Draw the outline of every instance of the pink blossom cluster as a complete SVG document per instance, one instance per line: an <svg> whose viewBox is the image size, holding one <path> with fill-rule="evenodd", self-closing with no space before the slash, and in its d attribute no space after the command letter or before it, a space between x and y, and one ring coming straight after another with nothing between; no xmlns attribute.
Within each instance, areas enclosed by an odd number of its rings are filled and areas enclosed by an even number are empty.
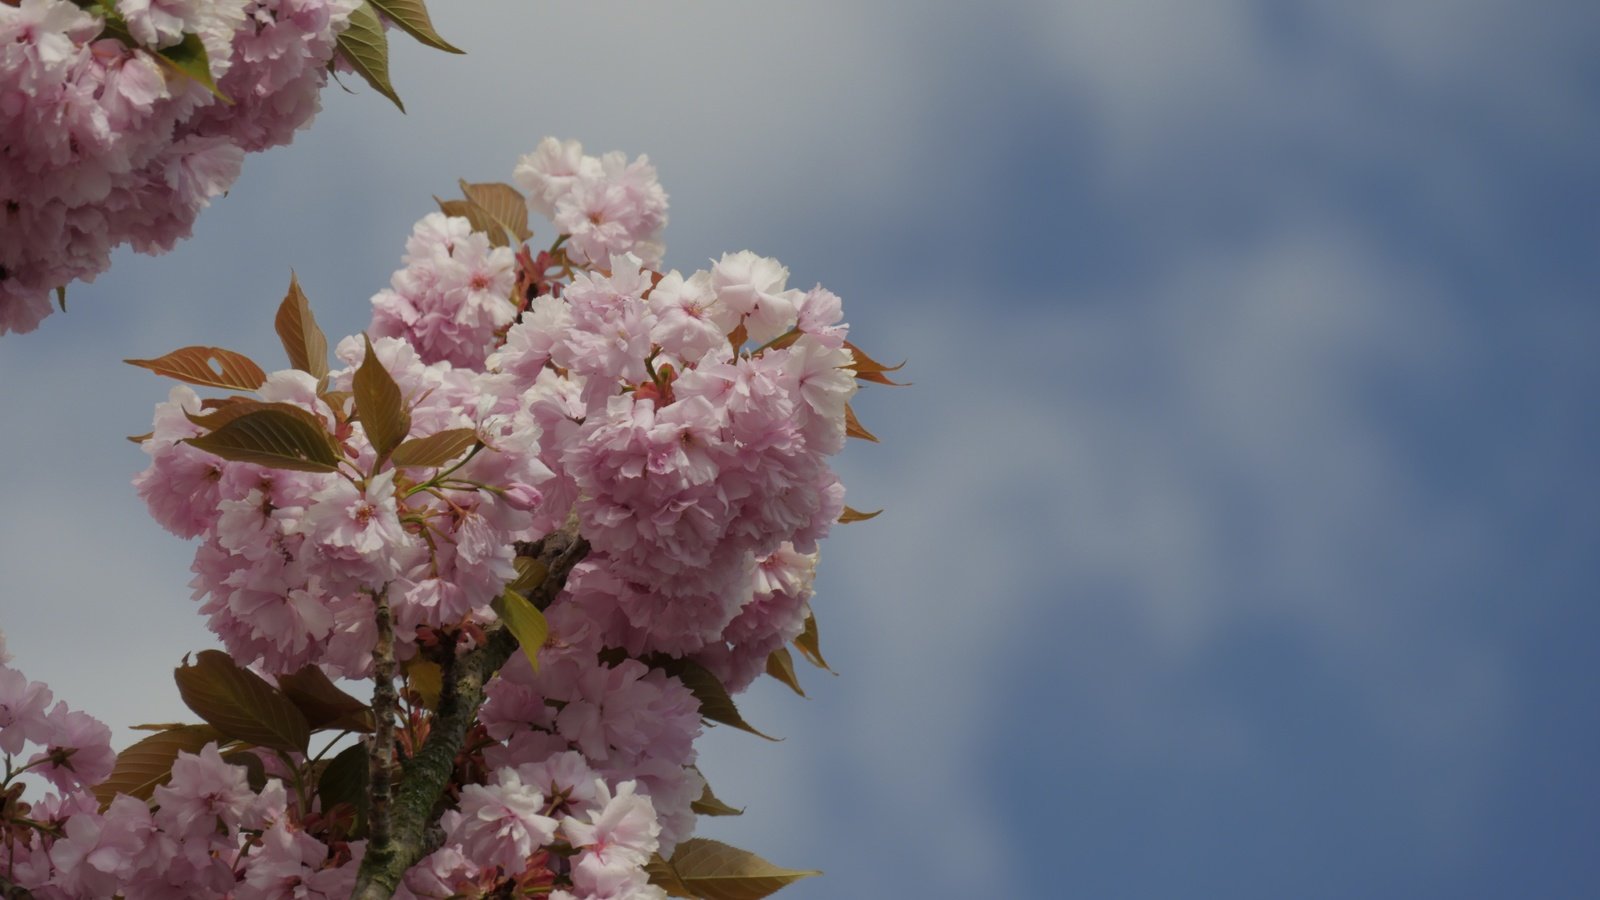
<svg viewBox="0 0 1600 900"><path fill-rule="evenodd" d="M422 360L431 363L443 361L460 367L481 368L483 357L495 347L498 334L511 324L518 310L508 301L516 276L514 252L504 247L492 247L486 235L473 231L467 219L434 213L418 222L407 242L403 268L393 274L390 288L372 297L373 315L369 333L375 337L405 337Z"/></svg>
<svg viewBox="0 0 1600 900"><path fill-rule="evenodd" d="M179 752L168 782L155 788L149 803L123 793L103 808L87 790L72 790L23 808L8 830L9 853L0 861L0 883L21 887L40 900L272 900L343 900L351 895L366 847L365 840L319 840L301 823L326 811L304 810L281 778L269 779L261 790L251 789L245 765L228 762L214 741L197 753ZM597 776L578 752L552 755L539 763L498 769L486 782L465 786L457 806L442 816L443 844L409 871L394 896L399 900L435 900L486 895L510 876L520 885L542 884L556 900L660 900L666 892L650 884L644 867L661 846L655 810L633 781L612 784Z"/></svg>
<svg viewBox="0 0 1600 900"><path fill-rule="evenodd" d="M472 429L485 447L428 469L406 470L390 465L371 475L292 471L218 458L185 442L206 430L195 422L204 408L192 389L179 385L157 409L154 430L143 445L152 462L135 482L156 520L179 536L201 538L192 584L211 628L234 658L278 675L315 663L336 676L358 678L370 675L374 640L374 596L385 595L393 615L401 658L412 655L419 627L442 628L495 620L489 605L516 575L514 543L537 539L561 523L540 501L538 486L552 475L539 458L540 430L528 415L490 411L487 376L443 363L424 364L406 342L382 337L372 347L410 407L412 437L424 437L452 429ZM330 390L319 393L317 379L297 369L271 373L257 393L262 401L290 404L316 417L330 433L345 433L340 452L362 472L369 472L377 454L359 422L350 423L351 381L366 352L360 342L347 338L336 351L350 365L329 375Z"/></svg>
<svg viewBox="0 0 1600 900"><path fill-rule="evenodd" d="M20 5L0 4L0 169L0 333L32 331L51 310L50 292L75 280L90 280L108 267L111 250L125 243L142 253L161 253L189 234L198 212L233 183L245 154L284 144L315 115L337 38L358 0L121 0L115 5L137 47L109 35L102 19L69 0L20 0ZM224 103L199 82L162 65L155 53L179 44L197 35Z"/></svg>
<svg viewBox="0 0 1600 900"><path fill-rule="evenodd" d="M6 765L0 791L0 838L8 849L0 862L0 887L18 886L40 900L95 900L115 896L131 900L283 900L289 898L340 900L350 895L366 842L316 836L306 824L331 813L317 798L311 809L277 776L252 789L245 765L210 741L199 753L179 752L166 782L153 788L149 803L121 793L103 806L90 789L113 770L109 731L102 723L52 700L50 689L9 667L0 641L0 749ZM657 899L667 895L649 883L644 866L664 845L661 820L642 782L616 775L658 743L664 755L684 756L699 727L696 703L688 693L635 662L576 684L577 668L559 663L545 690L572 698L560 713L513 702L502 689L493 732L519 735L492 753L492 772L485 782L463 786L457 806L442 817L443 844L411 869L395 896L404 900L456 897L476 885L487 892L508 878L551 886L550 896L566 900ZM20 776L40 775L58 790L33 803L23 802ZM504 715L546 716L551 729L542 743ZM531 672L524 659L517 683L526 685ZM660 768L635 765L647 777ZM288 762L304 765L304 755L292 754Z"/></svg>
<svg viewBox="0 0 1600 900"><path fill-rule="evenodd" d="M644 155L630 163L621 152L610 152L599 158L583 154L581 143L545 138L531 154L523 156L513 172L516 182L527 194L528 209L551 220L561 234L568 235L568 255L576 264L604 265L611 255L631 252L650 265L659 265L665 249L659 237L667 221L667 195L657 181L656 170Z"/></svg>
<svg viewBox="0 0 1600 900"><path fill-rule="evenodd" d="M843 511L843 486L826 462L845 441L845 404L856 388L843 338L837 297L820 288L804 293L784 289L787 272L777 262L745 253L727 255L709 269L692 275L643 273L632 257L613 257L610 274L581 273L558 300L535 300L535 316L513 327L491 366L523 373L541 353L518 330L538 328L538 306L559 303L564 326L522 402L535 418L569 434L563 445L545 447L545 460L557 474L551 494L573 497L583 532L596 549L572 589L583 601L553 614L587 640L637 653L719 654L734 621L755 602L762 569L811 552ZM730 635L739 642L792 628L804 617L797 603L785 606L785 621L754 626L750 617ZM757 342L789 341L756 353L736 353L725 335L743 327ZM788 312L765 323L757 317L780 305ZM776 271L754 287L752 269Z"/></svg>
<svg viewBox="0 0 1600 900"><path fill-rule="evenodd" d="M649 883L645 866L662 845L656 808L631 779L611 784L597 774L583 754L569 751L545 756L537 762L497 767L486 783L466 786L456 809L446 812L439 823L446 834L443 846L412 868L396 898L441 898L463 896L470 888L491 889L509 877L521 886L561 884L547 894L554 900L658 900L668 895ZM560 842L568 850L559 861L547 849Z"/></svg>
<svg viewBox="0 0 1600 900"><path fill-rule="evenodd" d="M236 662L279 677L312 663L336 678L372 673L377 597L391 611L398 659L453 646L464 653L497 618L491 602L518 576L515 550L575 520L590 549L545 613L550 633L536 667L519 654L492 679L435 850L407 873L400 897L488 896L512 887L567 900L664 897L643 866L691 837L705 783L695 766L707 679L731 693L743 690L806 625L818 544L844 510L842 485L827 461L843 447L856 380L839 298L825 289L793 290L783 264L749 251L727 254L689 275L659 268L666 200L647 161L584 156L576 143L547 140L517 168L530 208L553 216L559 235L546 251L495 247L465 219L433 214L416 224L390 288L375 295L368 339L348 338L335 349L344 366L321 380L299 369L269 373L251 401L205 401L184 385L158 406L137 488L157 521L181 537L200 539L192 581L201 610ZM235 768L208 749L154 799L155 812L121 797L103 812L71 799L49 809L65 838L35 837L31 879L75 898L116 883L125 896L333 896L345 890L363 847L306 826L330 810L284 806L282 777L243 794ZM216 457L194 444L238 403L280 404L313 423L337 444L338 471L308 471ZM471 446L423 465L398 463L368 433L355 399L369 347L398 390L412 440L470 431ZM163 848L142 858L119 849L127 833ZM93 864L69 876L56 851Z"/></svg>
<svg viewBox="0 0 1600 900"><path fill-rule="evenodd" d="M110 745L110 731L103 723L54 699L51 690L43 683L29 680L11 665L0 636L0 752L4 758L6 788L16 776L27 773L44 778L60 791L71 791L97 784L110 774L115 757Z"/></svg>
<svg viewBox="0 0 1600 900"><path fill-rule="evenodd" d="M334 848L310 835L300 824L307 815L281 779L271 779L258 792L250 787L246 766L227 761L214 741L197 753L180 752L172 765L170 781L155 787L149 802L121 793L102 809L94 794L82 789L47 797L26 809L26 827L12 826L10 857L0 864L0 877L27 890L38 900L100 900L113 896L131 900L285 900L343 900L351 894L364 847L363 841L341 842Z"/></svg>

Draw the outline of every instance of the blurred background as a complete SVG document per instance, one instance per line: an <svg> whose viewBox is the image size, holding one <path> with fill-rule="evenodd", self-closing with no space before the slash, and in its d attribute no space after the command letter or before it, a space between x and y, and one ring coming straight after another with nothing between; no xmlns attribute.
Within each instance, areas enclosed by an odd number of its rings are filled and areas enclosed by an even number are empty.
<svg viewBox="0 0 1600 900"><path fill-rule="evenodd" d="M1600 378L1600 5L1479 0L996 2L700 4L435 0L436 26L469 55L451 58L397 37L392 68L406 116L357 81L324 93L324 112L293 146L256 157L177 251L155 260L126 254L35 333L0 340L1 619L16 666L114 727L186 717L168 675L185 651L214 645L187 595L189 547L149 521L128 482L145 460L122 436L144 432L167 383L119 362L193 344L220 344L280 364L271 318L294 268L330 336L359 331L414 222L462 178L497 181L545 134L651 157L673 199L666 261L687 271L739 248L780 257L802 289L820 281L844 297L853 337L882 360L906 359L910 389L868 388L855 405L882 445L853 442L840 462L855 508L887 510L878 520L839 528L825 549L816 605L824 650L840 676L805 670L808 700L766 681L741 701L747 718L783 744L717 728L704 741L703 771L743 818L707 821L703 830L789 866L827 870L780 896L804 898L1600 897L1600 483L1595 474Z"/></svg>

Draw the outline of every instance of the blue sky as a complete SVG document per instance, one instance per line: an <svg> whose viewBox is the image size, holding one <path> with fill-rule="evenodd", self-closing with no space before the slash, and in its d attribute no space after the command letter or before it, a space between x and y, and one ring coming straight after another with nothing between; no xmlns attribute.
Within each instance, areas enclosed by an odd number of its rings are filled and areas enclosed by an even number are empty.
<svg viewBox="0 0 1600 900"><path fill-rule="evenodd" d="M722 797L748 811L705 830L786 864L828 870L782 897L1590 897L1600 893L1600 716L1596 713L1600 489L1596 476L1600 255L1600 12L1584 2L1128 0L1116 3L560 5L435 3L439 30L470 53L458 58L397 46L394 75L409 116L367 92L326 92L324 114L292 147L249 160L235 189L202 217L196 238L161 259L122 255L98 282L71 290L68 313L0 346L0 419L14 424L0 449L12 514L0 520L0 618L20 667L115 726L183 716L167 674L184 651L212 645L186 595L188 548L146 519L128 483L143 457L120 436L142 432L165 385L116 361L204 342L278 359L270 318L293 266L330 333L355 332L398 261L409 226L460 178L498 181L546 133L653 157L673 198L667 262L683 269L743 247L784 259L801 285L821 281L844 297L854 336L882 358L907 358L912 389L866 392L857 408L883 444L851 446L841 464L856 507L888 509L877 521L841 528L825 550L816 608L837 677L808 673L808 701L770 684L747 694L746 716L784 743L717 731L704 739L704 769Z"/></svg>

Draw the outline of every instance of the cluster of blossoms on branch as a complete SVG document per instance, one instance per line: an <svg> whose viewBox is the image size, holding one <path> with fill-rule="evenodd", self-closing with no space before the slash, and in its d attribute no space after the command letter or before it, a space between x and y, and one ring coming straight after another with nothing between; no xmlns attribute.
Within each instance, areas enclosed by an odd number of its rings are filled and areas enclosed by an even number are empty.
<svg viewBox="0 0 1600 900"><path fill-rule="evenodd" d="M168 727L127 751L93 796L70 784L10 824L0 874L40 897L549 897L567 900L714 896L705 879L760 897L803 875L693 834L697 814L730 814L696 769L695 741L707 720L751 731L731 699L764 672L799 690L788 645L823 666L809 604L819 542L835 522L859 519L828 461L851 436L871 439L848 407L859 380L887 383L886 369L848 342L839 298L824 288L794 289L781 262L744 250L688 275L661 267L666 198L647 159L585 155L577 143L547 139L515 169L517 185L475 183L416 224L390 287L375 296L369 332L337 343L335 369L299 285L292 283L276 323L293 368L272 372L220 347L191 347L134 364L180 379L140 442L151 464L135 481L154 518L173 533L201 541L193 564L195 598L228 653L209 651L177 672L180 692L206 724ZM529 210L551 217L559 236L544 250L530 248ZM374 680L371 707L333 686L336 678ZM248 392L203 400L189 384ZM340 735L368 735L339 750ZM313 734L332 738L313 753Z"/></svg>
<svg viewBox="0 0 1600 900"><path fill-rule="evenodd" d="M199 212L234 183L246 154L288 143L315 115L331 61L372 81L372 53L384 46L384 25L392 21L441 48L419 0L0 0L0 227L0 333L32 331L52 309L51 294L74 280L92 280L108 267L112 249L128 243L140 253L160 254L188 235ZM374 86L392 96L385 79Z"/></svg>

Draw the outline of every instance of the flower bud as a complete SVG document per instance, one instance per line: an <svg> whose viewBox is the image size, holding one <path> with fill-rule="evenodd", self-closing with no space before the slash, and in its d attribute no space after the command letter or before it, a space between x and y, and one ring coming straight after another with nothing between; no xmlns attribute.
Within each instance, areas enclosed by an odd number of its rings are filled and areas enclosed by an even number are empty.
<svg viewBox="0 0 1600 900"><path fill-rule="evenodd" d="M520 511L527 512L534 510L542 500L542 495L537 489L530 485L522 482L513 482L505 488L501 494L502 499L510 506Z"/></svg>

